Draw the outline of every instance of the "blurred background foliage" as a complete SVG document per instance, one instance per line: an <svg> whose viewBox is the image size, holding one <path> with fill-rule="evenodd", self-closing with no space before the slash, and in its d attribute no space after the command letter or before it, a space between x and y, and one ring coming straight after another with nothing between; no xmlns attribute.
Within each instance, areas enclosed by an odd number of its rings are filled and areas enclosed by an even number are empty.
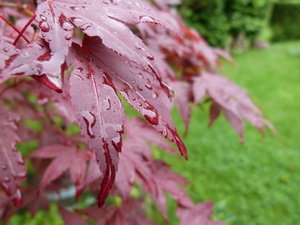
<svg viewBox="0 0 300 225"><path fill-rule="evenodd" d="M183 4L179 6L179 10L188 24L198 30L211 45L224 48L228 50L236 49L242 51L253 46L258 48L262 48L266 47L265 42L274 41L283 41L294 40L300 37L300 31L299 27L300 21L300 0L201 0L197 1L189 0L183 0Z"/></svg>

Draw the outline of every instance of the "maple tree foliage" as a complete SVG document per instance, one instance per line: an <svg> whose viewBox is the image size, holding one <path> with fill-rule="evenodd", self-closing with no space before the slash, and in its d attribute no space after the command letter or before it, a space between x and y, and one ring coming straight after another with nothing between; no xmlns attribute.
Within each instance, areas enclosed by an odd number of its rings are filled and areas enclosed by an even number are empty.
<svg viewBox="0 0 300 225"><path fill-rule="evenodd" d="M76 201L89 190L93 194L97 194L98 207L89 204L86 209L78 209L71 211L58 202L60 215L66 224L87 224L89 220L99 224L152 224L145 212L145 197L141 194L137 197L132 196L133 189L139 184L139 192L151 195L162 213L164 220L168 223L166 192L177 202L177 215L181 224L219 225L224 223L210 220L212 212L212 204L208 202L195 204L188 196L184 188L188 183L184 178L174 173L165 162L153 158L151 144L172 154L177 154L176 145L181 155L187 159L187 151L172 121L170 113L174 102L177 106L186 126L187 132L191 113L190 103L198 105L210 102L210 126L215 121L222 111L242 140L244 119L249 121L263 133L265 125L273 128L263 116L260 110L250 99L245 91L226 78L216 72L220 56L232 62L231 57L221 50L211 48L197 32L187 27L170 5L179 4L179 0L157 0L151 3L144 0L59 0L27 1L0 1L0 84L0 117L1 121L0 142L0 184L5 193L0 192L0 215L5 223L21 206L28 209L32 216L41 208L48 208L51 193L60 193L63 187L74 186ZM16 147L16 143L25 143L33 140L37 141L37 146L34 152L21 154ZM128 119L124 111L124 100L145 119L139 118ZM118 204L107 203L108 207L102 208L109 194L111 199L121 199ZM26 173L26 165L24 156L35 172ZM74 123L79 125L80 132L74 132ZM38 123L37 128L29 125L33 123ZM20 185L26 179L26 185Z"/></svg>

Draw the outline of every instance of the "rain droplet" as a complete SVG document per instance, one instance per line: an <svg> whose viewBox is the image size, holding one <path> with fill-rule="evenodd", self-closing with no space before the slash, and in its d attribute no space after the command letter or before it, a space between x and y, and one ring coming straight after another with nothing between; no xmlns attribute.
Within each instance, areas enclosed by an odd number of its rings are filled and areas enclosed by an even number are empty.
<svg viewBox="0 0 300 225"><path fill-rule="evenodd" d="M24 165L25 163L25 161L21 158L17 160L17 163L20 165Z"/></svg>
<svg viewBox="0 0 300 225"><path fill-rule="evenodd" d="M3 50L5 52L7 52L11 49L8 47L4 47Z"/></svg>
<svg viewBox="0 0 300 225"><path fill-rule="evenodd" d="M155 20L148 16L141 16L140 18L140 22L151 23L155 23Z"/></svg>
<svg viewBox="0 0 300 225"><path fill-rule="evenodd" d="M80 25L79 28L83 31L84 31L93 25L90 23L85 23L87 24Z"/></svg>
<svg viewBox="0 0 300 225"><path fill-rule="evenodd" d="M11 196L11 191L8 186L7 184L2 182L1 185L1 186L5 192L8 196Z"/></svg>
<svg viewBox="0 0 300 225"><path fill-rule="evenodd" d="M68 41L72 39L72 35L69 35L65 36L65 39Z"/></svg>
<svg viewBox="0 0 300 225"><path fill-rule="evenodd" d="M90 137L91 138L95 138L95 135L92 128L94 127L96 123L96 119L94 114L90 112L86 111L83 111L81 114L83 119L86 124L87 133Z"/></svg>
<svg viewBox="0 0 300 225"><path fill-rule="evenodd" d="M166 127L163 125L161 130L158 132L165 137L167 137L168 133Z"/></svg>
<svg viewBox="0 0 300 225"><path fill-rule="evenodd" d="M41 31L46 32L47 32L51 29L50 28L49 24L45 21L41 21L39 24L39 26L41 30Z"/></svg>
<svg viewBox="0 0 300 225"><path fill-rule="evenodd" d="M154 60L154 58L151 54L147 53L147 58L150 60Z"/></svg>
<svg viewBox="0 0 300 225"><path fill-rule="evenodd" d="M156 99L158 96L159 95L155 92L153 92L152 95L153 99Z"/></svg>
<svg viewBox="0 0 300 225"><path fill-rule="evenodd" d="M71 6L70 8L73 10L77 11L81 9L79 7Z"/></svg>
<svg viewBox="0 0 300 225"><path fill-rule="evenodd" d="M175 93L174 95L174 90L169 85L163 81L162 82L162 87L165 92L168 96L169 97L174 97Z"/></svg>
<svg viewBox="0 0 300 225"><path fill-rule="evenodd" d="M148 106L143 109L142 110L141 112L144 116L147 121L153 125L157 125L158 123L158 114L156 110L153 106L148 105Z"/></svg>
<svg viewBox="0 0 300 225"><path fill-rule="evenodd" d="M152 85L150 84L145 84L145 86L148 90L152 90Z"/></svg>
<svg viewBox="0 0 300 225"><path fill-rule="evenodd" d="M8 168L9 167L5 164L3 164L1 168L3 169L1 170L7 170Z"/></svg>
<svg viewBox="0 0 300 225"><path fill-rule="evenodd" d="M4 177L4 182L9 183L11 180L9 177Z"/></svg>
<svg viewBox="0 0 300 225"><path fill-rule="evenodd" d="M139 85L137 85L137 89L140 91L143 91L142 87Z"/></svg>
<svg viewBox="0 0 300 225"><path fill-rule="evenodd" d="M47 21L47 18L42 14L41 13L40 17L43 21Z"/></svg>
<svg viewBox="0 0 300 225"><path fill-rule="evenodd" d="M104 103L103 107L107 110L110 110L111 108L111 103L109 99L106 99L102 102Z"/></svg>
<svg viewBox="0 0 300 225"><path fill-rule="evenodd" d="M135 97L131 97L131 98L134 102L136 99Z"/></svg>
<svg viewBox="0 0 300 225"><path fill-rule="evenodd" d="M83 70L83 68L82 67L78 67L76 70L81 73Z"/></svg>
<svg viewBox="0 0 300 225"><path fill-rule="evenodd" d="M20 178L26 178L27 177L26 172L21 172L17 174L17 177Z"/></svg>
<svg viewBox="0 0 300 225"><path fill-rule="evenodd" d="M134 78L132 81L132 84L135 84L136 82L136 80Z"/></svg>
<svg viewBox="0 0 300 225"><path fill-rule="evenodd" d="M135 45L135 46L137 49L138 50L145 50L140 43L136 42Z"/></svg>
<svg viewBox="0 0 300 225"><path fill-rule="evenodd" d="M74 28L73 27L70 23L66 22L64 22L62 26L63 30L68 31L70 31Z"/></svg>
<svg viewBox="0 0 300 225"><path fill-rule="evenodd" d="M20 207L22 204L22 195L20 189L17 189L13 197L12 198L13 201L16 207Z"/></svg>

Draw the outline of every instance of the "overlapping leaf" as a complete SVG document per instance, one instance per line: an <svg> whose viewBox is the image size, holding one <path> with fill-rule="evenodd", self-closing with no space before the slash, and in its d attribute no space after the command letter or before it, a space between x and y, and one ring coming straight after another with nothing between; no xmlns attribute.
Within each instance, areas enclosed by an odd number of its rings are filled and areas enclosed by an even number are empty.
<svg viewBox="0 0 300 225"><path fill-rule="evenodd" d="M184 225L226 225L226 224L220 221L211 221L212 209L212 203L210 202L205 202L192 206L194 207L187 207L179 206L178 211L177 209L177 214L179 218L181 223L179 224Z"/></svg>
<svg viewBox="0 0 300 225"><path fill-rule="evenodd" d="M43 189L52 182L63 174L67 170L69 169L71 179L75 185L78 192L78 187L83 183L85 175L86 167L86 160L90 158L88 152L78 149L74 147L70 147L62 145L52 145L41 148L29 155L29 157L34 158L55 158L47 168L41 180L39 190Z"/></svg>
<svg viewBox="0 0 300 225"><path fill-rule="evenodd" d="M0 171L1 169L0 178L0 185L7 195L9 196L16 206L21 206L22 202L22 197L20 189L20 185L22 181L26 179L26 170L25 161L23 160L21 155L18 151L15 146L19 139L15 132L16 128L16 123L19 119L18 115L12 112L8 111L5 107L1 101L0 108L0 163Z"/></svg>
<svg viewBox="0 0 300 225"><path fill-rule="evenodd" d="M264 131L264 127L265 125L273 129L272 125L263 117L260 110L251 100L246 92L241 88L237 86L232 82L228 79L223 77L216 73L202 73L202 75L194 78L193 89L194 97L195 95L194 102L197 104L204 96L208 95L214 102L211 106L210 111L210 126L215 121L222 110L230 123L237 132L242 140L243 138L244 125L243 119L247 119L250 123L262 132Z"/></svg>

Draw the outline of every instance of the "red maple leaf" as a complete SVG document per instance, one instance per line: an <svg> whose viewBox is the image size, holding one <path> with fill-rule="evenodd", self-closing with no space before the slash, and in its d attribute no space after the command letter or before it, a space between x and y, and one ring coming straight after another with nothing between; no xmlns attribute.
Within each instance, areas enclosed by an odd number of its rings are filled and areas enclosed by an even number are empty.
<svg viewBox="0 0 300 225"><path fill-rule="evenodd" d="M20 189L20 185L22 181L26 179L26 167L25 162L22 158L20 153L15 146L19 139L16 133L16 123L19 119L19 115L6 109L3 102L1 102L0 107L0 162L0 167L1 171L0 176L0 184L4 191L9 196L16 206L21 206L22 202L22 197Z"/></svg>

